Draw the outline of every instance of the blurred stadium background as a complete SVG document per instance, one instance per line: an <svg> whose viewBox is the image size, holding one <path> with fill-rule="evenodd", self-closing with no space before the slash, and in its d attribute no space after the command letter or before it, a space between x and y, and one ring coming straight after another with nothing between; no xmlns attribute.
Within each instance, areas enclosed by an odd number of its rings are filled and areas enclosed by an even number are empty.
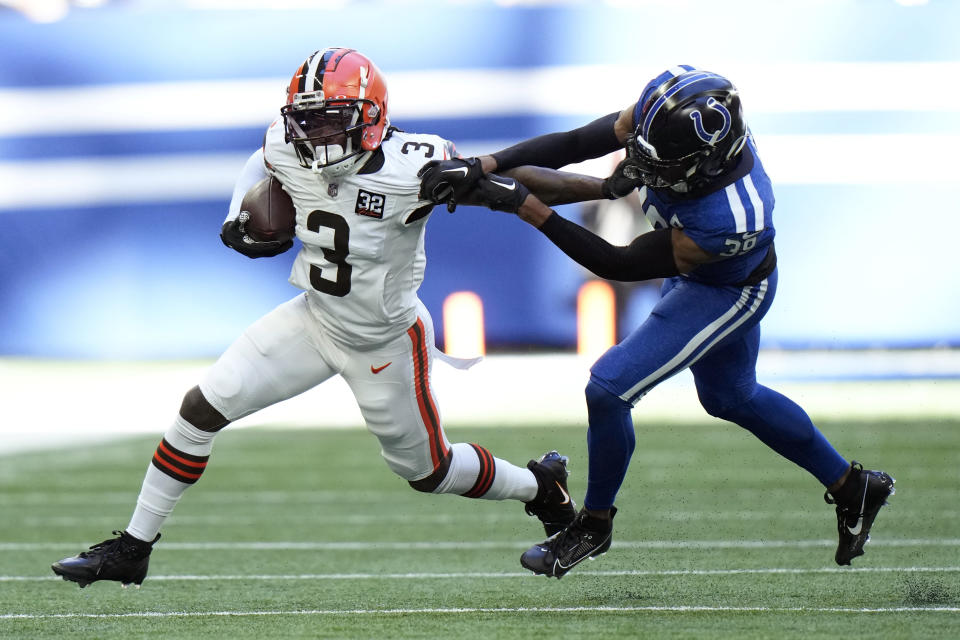
<svg viewBox="0 0 960 640"><path fill-rule="evenodd" d="M960 140L960 47L952 27L960 23L960 3L943 0L754 1L514 2L119 0L2 0L0 10L0 391L4 406L1 451L142 430L160 433L203 367L257 317L297 292L285 281L293 254L252 262L223 247L217 236L235 176L278 110L289 75L308 53L329 46L352 46L370 56L388 76L392 123L406 130L437 133L454 140L464 155L488 152L533 135L576 126L632 103L649 77L678 62L723 72L736 83L776 191L781 282L777 302L765 321L761 376L821 415L960 415L960 269L952 242L960 235L956 149ZM453 216L437 210L427 232L428 269L420 295L432 313L443 345L442 303L453 292L471 290L483 300L488 359L471 372L451 374L438 365L438 385L447 420L483 423L540 419L583 423L582 389L590 359L577 357L576 294L588 276L534 231L504 215L464 207ZM334 381L317 393L260 414L256 424L357 425L359 419L346 387ZM645 399L639 409L667 417L701 416L686 373ZM619 289L622 333L646 314L655 290L640 286ZM593 205L564 208L565 215L592 220ZM615 160L607 159L578 169L605 176ZM632 212L627 202L607 215L614 219Z"/></svg>

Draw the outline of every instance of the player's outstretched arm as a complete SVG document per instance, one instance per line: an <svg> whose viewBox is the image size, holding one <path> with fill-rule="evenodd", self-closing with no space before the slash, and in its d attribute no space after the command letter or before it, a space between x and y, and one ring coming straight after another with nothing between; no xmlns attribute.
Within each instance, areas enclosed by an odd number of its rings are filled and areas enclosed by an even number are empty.
<svg viewBox="0 0 960 640"><path fill-rule="evenodd" d="M523 166L503 172L503 175L516 179L529 189L542 203L549 205L555 205L603 199L603 180L595 177L574 173L532 166ZM465 200L465 205L470 202Z"/></svg>
<svg viewBox="0 0 960 640"><path fill-rule="evenodd" d="M622 148L624 139L620 138L616 127L622 113L615 112L600 118L582 127L568 131L547 134L526 140L510 147L494 153L490 156L494 164L485 163L484 170L502 172L525 165L545 167L555 169L594 158L598 158Z"/></svg>
<svg viewBox="0 0 960 640"><path fill-rule="evenodd" d="M428 162L417 174L421 179L420 198L437 204L446 203L450 212L459 204L483 204L478 194L474 193L478 181L486 174L493 172L518 179L543 202L550 204L560 204L621 197L630 192L636 183L632 181L628 184L623 181L621 167L610 178L603 180L584 175L554 171L561 167L608 154L624 147L632 121L633 105L622 111L609 114L577 129L538 136L489 155ZM616 182L610 182L615 178L621 178Z"/></svg>
<svg viewBox="0 0 960 640"><path fill-rule="evenodd" d="M491 165L490 156L482 156L478 158L458 158L442 161L431 161L421 168L418 175L421 179L420 198L439 204L446 203L451 211L458 204L488 206L483 197L490 194L478 188L478 182L487 175L484 168ZM596 177L532 166L522 166L507 171L500 175L516 179L532 192L543 202L553 205L594 200L606 197L603 189L604 181Z"/></svg>
<svg viewBox="0 0 960 640"><path fill-rule="evenodd" d="M601 278L622 281L638 281L673 276L691 271L699 264L713 261L718 258L704 251L691 239L679 229L663 229L642 234L626 246L613 245L581 226L560 216L531 194L523 202L517 212L520 218L538 229L559 248L571 258Z"/></svg>

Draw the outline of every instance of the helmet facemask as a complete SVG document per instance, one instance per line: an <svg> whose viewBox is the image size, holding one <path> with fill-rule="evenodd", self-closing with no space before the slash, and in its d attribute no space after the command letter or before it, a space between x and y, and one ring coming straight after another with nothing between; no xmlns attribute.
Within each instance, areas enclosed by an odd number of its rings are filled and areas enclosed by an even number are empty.
<svg viewBox="0 0 960 640"><path fill-rule="evenodd" d="M355 169L366 153L362 143L364 129L376 125L379 120L379 110L376 104L369 100L358 99L325 101L321 98L312 100L303 93L293 104L285 105L281 110L285 125L285 141L293 144L301 165L321 174L335 176L345 175Z"/></svg>
<svg viewBox="0 0 960 640"><path fill-rule="evenodd" d="M676 159L662 159L657 156L656 150L642 139L638 139L634 142L636 146L633 167L636 173L635 177L641 180L645 186L652 188L671 188L677 191L684 192L700 188L725 173L732 159L739 155L748 138L743 134L724 153L722 149L710 148L702 149Z"/></svg>
<svg viewBox="0 0 960 640"><path fill-rule="evenodd" d="M710 155L710 150L699 150L676 159L663 159L659 157L656 149L642 138L637 136L631 136L630 143L634 144L633 168L644 185L651 188L682 188L698 170L702 160Z"/></svg>

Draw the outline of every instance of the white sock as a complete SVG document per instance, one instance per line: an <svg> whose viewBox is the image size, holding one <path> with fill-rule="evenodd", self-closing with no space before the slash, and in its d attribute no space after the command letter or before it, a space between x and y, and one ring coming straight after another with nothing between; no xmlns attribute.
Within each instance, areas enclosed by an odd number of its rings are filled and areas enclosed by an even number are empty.
<svg viewBox="0 0 960 640"><path fill-rule="evenodd" d="M206 432L192 426L178 415L176 421L165 434L153 457L145 475L135 510L126 529L129 534L142 540L152 541L186 489L197 481L203 472L212 449L212 441L217 432Z"/></svg>
<svg viewBox="0 0 960 640"><path fill-rule="evenodd" d="M459 494L468 497L496 500L513 499L528 502L536 496L538 488L536 479L532 472L525 468L518 467L504 460L495 457L488 451L479 445L463 443L451 444L452 456L447 475L434 492Z"/></svg>

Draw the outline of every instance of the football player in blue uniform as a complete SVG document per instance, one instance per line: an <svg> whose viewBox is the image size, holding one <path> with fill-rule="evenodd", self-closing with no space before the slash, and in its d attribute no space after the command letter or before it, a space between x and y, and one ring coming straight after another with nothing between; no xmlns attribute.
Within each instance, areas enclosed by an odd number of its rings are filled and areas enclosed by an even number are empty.
<svg viewBox="0 0 960 640"><path fill-rule="evenodd" d="M839 539L835 560L842 566L861 554L874 519L893 491L894 480L885 472L867 470L839 455L798 404L755 380L761 321L773 301L777 286L777 261L774 248L773 191L743 117L738 91L725 77L684 65L669 69L649 82L635 105L571 131L540 136L488 156L428 163L422 170L421 194L453 208L458 200L514 213L536 228L573 259L600 277L628 282L665 277L661 299L644 323L599 358L587 383L589 474L584 507L569 527L523 553L520 563L535 573L559 578L584 559L605 553L611 545L614 503L636 444L630 409L657 384L689 367L702 405L710 415L729 420L750 431L770 448L811 473L826 487L825 500L836 505ZM551 210L547 204L622 197L638 188L644 212L654 228L625 246L614 246ZM625 148L628 155L605 180L549 171Z"/></svg>

